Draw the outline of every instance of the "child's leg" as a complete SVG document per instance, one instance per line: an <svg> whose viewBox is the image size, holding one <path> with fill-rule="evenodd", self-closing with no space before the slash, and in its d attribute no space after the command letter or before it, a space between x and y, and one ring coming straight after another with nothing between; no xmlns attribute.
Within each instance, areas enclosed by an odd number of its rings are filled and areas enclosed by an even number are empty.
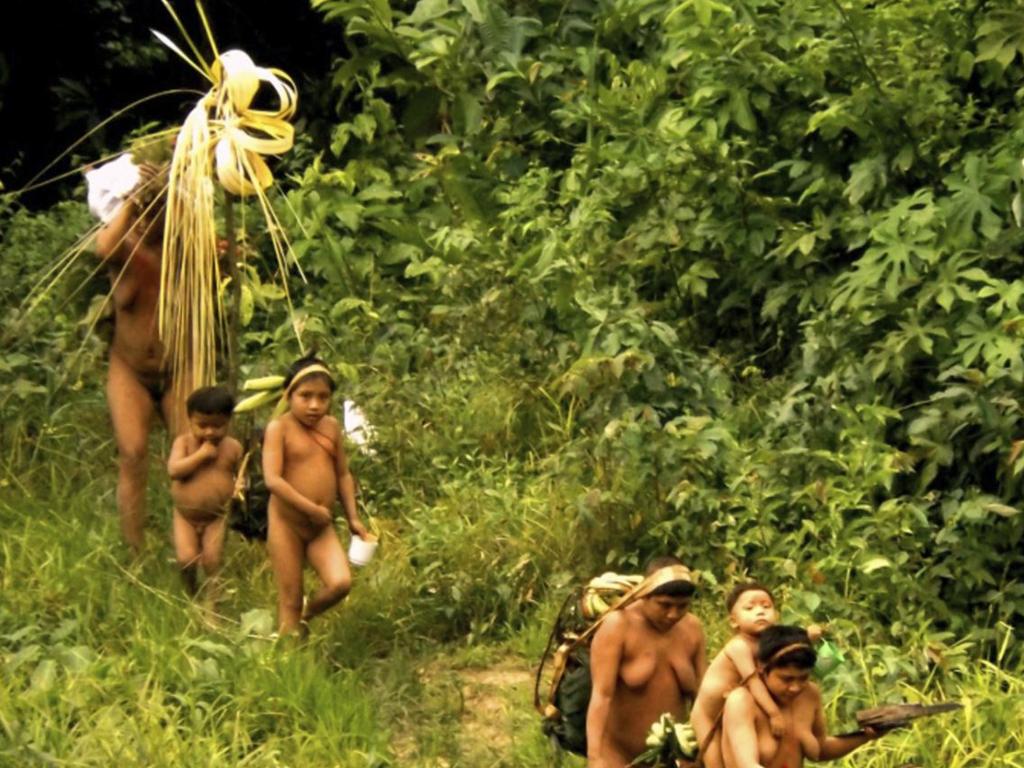
<svg viewBox="0 0 1024 768"><path fill-rule="evenodd" d="M308 620L318 615L339 602L349 593L351 585L351 574L346 556L333 525L328 525L306 546L306 553L311 565L317 573L323 585L309 602L305 610L303 619Z"/></svg>
<svg viewBox="0 0 1024 768"><path fill-rule="evenodd" d="M284 634L294 631L298 628L302 615L303 584L302 579L303 557L304 544L300 538L273 508L268 513L268 532L267 539L268 551L278 590L278 611L279 633Z"/></svg>
<svg viewBox="0 0 1024 768"><path fill-rule="evenodd" d="M178 510L174 509L172 519L172 530L177 562L180 569L185 587L189 594L195 596L197 589L197 567L200 555L200 537L195 527L187 520L181 514Z"/></svg>
<svg viewBox="0 0 1024 768"><path fill-rule="evenodd" d="M210 607L214 607L219 594L219 583L218 576L222 561L223 548L227 529L227 514L207 524L202 533L201 542L201 550L199 554L199 563L203 570L205 578L203 589Z"/></svg>

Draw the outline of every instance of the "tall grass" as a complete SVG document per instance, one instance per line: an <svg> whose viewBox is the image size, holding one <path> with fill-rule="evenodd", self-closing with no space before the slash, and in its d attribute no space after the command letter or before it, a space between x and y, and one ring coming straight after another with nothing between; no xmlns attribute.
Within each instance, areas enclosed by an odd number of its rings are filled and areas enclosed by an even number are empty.
<svg viewBox="0 0 1024 768"><path fill-rule="evenodd" d="M0 650L4 661L0 675L0 765L279 766L306 765L370 766L386 764L389 740L371 687L320 638L303 647L282 648L267 637L274 624L269 608L273 592L261 548L236 538L229 543L225 572L229 593L220 627L211 628L202 612L184 599L165 544L156 544L137 565L123 562L109 477L101 474L79 486L58 482L45 497L34 498L7 490L0 499L0 525L3 529L0 620Z"/></svg>
<svg viewBox="0 0 1024 768"><path fill-rule="evenodd" d="M936 668L933 675L916 686L901 682L876 688L870 684L872 671L865 662L868 654L858 653L855 659L859 679L868 683L862 692L866 703L888 703L901 700L926 702L952 700L962 702L964 710L918 721L913 727L891 733L847 759L847 764L861 768L888 768L892 766L918 766L922 768L1024 767L1024 670L1021 666L1013 628L1003 624L997 629L1002 637L992 659L961 655L944 669ZM840 687L832 691L834 712L844 692Z"/></svg>
<svg viewBox="0 0 1024 768"><path fill-rule="evenodd" d="M377 562L357 573L351 598L315 624L312 638L302 646L272 640L274 588L262 545L231 536L226 549L226 594L216 626L182 594L169 545L161 437L152 446L150 549L138 563L127 562L116 525L113 451L104 431L101 397L84 393L75 402L77 418L33 424L16 452L6 445L0 504L0 766L338 766L345 768L380 766L545 768L557 759L540 732L525 682L564 591L577 577L572 571L601 565L575 515L585 488L567 472L559 484L557 456L544 464L527 456L443 455L447 468L422 469L389 483L380 468L366 473L383 541ZM1002 626L995 648L953 639L924 658L926 633L901 648L875 645L841 622L835 627L851 656L845 667L824 681L831 731L845 731L856 708L899 700L962 700L966 710L930 719L861 749L841 764L868 768L1024 766L1024 676L1011 628ZM492 665L520 669L517 685L490 690L490 709L481 714L467 695L467 675ZM709 584L697 606L714 652L728 633L714 586Z"/></svg>

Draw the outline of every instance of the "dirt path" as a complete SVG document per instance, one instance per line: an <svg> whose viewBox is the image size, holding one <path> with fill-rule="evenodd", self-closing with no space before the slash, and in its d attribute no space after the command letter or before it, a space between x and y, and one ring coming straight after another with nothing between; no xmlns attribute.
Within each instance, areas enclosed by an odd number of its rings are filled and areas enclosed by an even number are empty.
<svg viewBox="0 0 1024 768"><path fill-rule="evenodd" d="M392 728L396 738L391 747L400 765L424 768L550 768L552 760L532 706L532 670L529 661L509 655L488 666L466 666L449 659L437 658L417 671L417 711L406 713L401 723Z"/></svg>
<svg viewBox="0 0 1024 768"><path fill-rule="evenodd" d="M514 751L514 737L523 723L524 713L532 716L532 707L530 703L532 678L531 672L524 663L507 661L495 667L463 669L456 672L461 682L463 703L459 736L460 753L466 760L498 755L507 755ZM489 763L480 762L472 764L484 765Z"/></svg>

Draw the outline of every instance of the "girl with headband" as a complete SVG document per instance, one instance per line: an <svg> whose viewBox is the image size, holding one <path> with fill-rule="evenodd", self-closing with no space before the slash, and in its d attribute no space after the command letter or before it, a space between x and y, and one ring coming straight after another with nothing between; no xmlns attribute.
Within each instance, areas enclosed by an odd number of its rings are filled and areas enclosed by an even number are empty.
<svg viewBox="0 0 1024 768"><path fill-rule="evenodd" d="M297 631L305 635L309 620L341 601L350 591L351 575L346 556L333 525L332 505L340 498L351 533L364 538L368 531L358 517L355 499L355 485L342 444L342 431L337 420L329 414L331 398L336 386L330 371L322 360L309 356L294 363L285 379L283 400L288 411L267 425L262 452L265 482L270 495L268 514L268 550L278 590L278 622L281 635ZM322 585L304 606L303 569L306 559L317 573Z"/></svg>

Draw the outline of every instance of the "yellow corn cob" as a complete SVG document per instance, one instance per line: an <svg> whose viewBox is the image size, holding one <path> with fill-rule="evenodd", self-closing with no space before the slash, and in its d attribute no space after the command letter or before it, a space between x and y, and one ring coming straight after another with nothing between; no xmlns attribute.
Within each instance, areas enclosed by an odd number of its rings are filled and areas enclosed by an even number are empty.
<svg viewBox="0 0 1024 768"><path fill-rule="evenodd" d="M243 383L242 388L245 391L256 391L275 390L283 387L284 377L279 375L267 376L249 379Z"/></svg>
<svg viewBox="0 0 1024 768"><path fill-rule="evenodd" d="M245 398L236 404L234 409L234 413L242 413L254 410L264 405L277 401L280 397L279 393L275 391L262 391Z"/></svg>

